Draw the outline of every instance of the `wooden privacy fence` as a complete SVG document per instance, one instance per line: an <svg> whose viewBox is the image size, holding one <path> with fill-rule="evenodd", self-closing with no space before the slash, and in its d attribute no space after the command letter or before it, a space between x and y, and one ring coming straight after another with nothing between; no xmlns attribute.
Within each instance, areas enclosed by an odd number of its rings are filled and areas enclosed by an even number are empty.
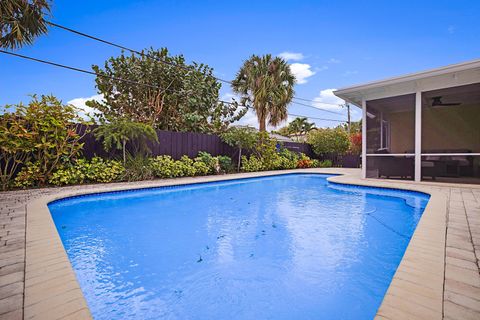
<svg viewBox="0 0 480 320"><path fill-rule="evenodd" d="M238 150L224 143L219 136L210 134L186 132L174 132L157 130L158 142L148 143L152 156L163 155L169 155L175 159L179 159L184 155L193 158L197 156L200 151L205 151L215 156L222 155L226 155L230 157L235 161L238 156ZM349 167L359 167L359 156L350 157L339 155L330 155L322 157L316 157L310 146L306 143L288 142L282 142L283 147L293 152L303 153L312 158L318 158L322 160L328 159L332 161L333 165L340 167L344 166L344 162ZM91 131L84 136L82 143L84 141L83 156L90 159L95 156L98 156L110 158L120 154L118 151L109 153L104 151L101 141L97 141ZM82 127L78 130L82 133L87 129ZM132 149L128 144L127 148Z"/></svg>

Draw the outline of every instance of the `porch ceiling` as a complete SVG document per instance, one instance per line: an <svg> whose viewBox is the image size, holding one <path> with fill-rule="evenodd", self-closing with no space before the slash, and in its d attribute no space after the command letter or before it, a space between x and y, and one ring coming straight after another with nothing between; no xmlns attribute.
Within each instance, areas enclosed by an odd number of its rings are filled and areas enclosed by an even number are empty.
<svg viewBox="0 0 480 320"><path fill-rule="evenodd" d="M443 67L400 76L339 89L333 92L335 95L357 106L361 107L362 103L362 99L371 100L408 94L418 91L429 91L470 84L476 83L480 83L480 59L451 65Z"/></svg>

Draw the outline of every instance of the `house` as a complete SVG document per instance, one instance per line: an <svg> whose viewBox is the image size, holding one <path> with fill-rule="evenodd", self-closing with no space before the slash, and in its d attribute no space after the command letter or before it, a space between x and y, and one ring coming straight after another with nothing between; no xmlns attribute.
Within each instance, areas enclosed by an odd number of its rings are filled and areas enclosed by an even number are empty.
<svg viewBox="0 0 480 320"><path fill-rule="evenodd" d="M443 182L480 183L480 59L434 69L340 89L334 92L335 95L361 108L363 112L362 123L362 178L387 178L416 180L433 180Z"/></svg>

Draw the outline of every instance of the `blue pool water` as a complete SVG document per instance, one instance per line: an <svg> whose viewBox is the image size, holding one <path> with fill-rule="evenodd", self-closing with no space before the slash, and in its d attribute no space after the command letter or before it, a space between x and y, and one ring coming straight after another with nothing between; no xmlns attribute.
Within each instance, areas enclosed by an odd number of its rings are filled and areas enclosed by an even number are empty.
<svg viewBox="0 0 480 320"><path fill-rule="evenodd" d="M296 174L184 186L92 195L56 201L49 205L55 223L89 306L95 319L372 319L379 306L428 200L428 196L420 193L340 185L326 182L327 175Z"/></svg>

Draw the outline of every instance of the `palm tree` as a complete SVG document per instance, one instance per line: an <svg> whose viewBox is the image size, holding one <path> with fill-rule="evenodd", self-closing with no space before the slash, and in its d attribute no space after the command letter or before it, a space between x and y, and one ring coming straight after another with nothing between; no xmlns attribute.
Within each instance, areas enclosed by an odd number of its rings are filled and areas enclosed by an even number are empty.
<svg viewBox="0 0 480 320"><path fill-rule="evenodd" d="M232 90L241 96L241 103L246 106L253 107L258 119L260 132L266 131L266 124L276 126L287 119L287 107L294 95L293 87L295 83L295 78L292 73L288 64L284 59L267 54L263 56L252 55L243 65L232 82Z"/></svg>
<svg viewBox="0 0 480 320"><path fill-rule="evenodd" d="M46 0L0 0L0 47L11 49L16 49L28 44L32 44L36 37L47 32L47 23L43 18L50 13L50 1Z"/></svg>
<svg viewBox="0 0 480 320"><path fill-rule="evenodd" d="M296 134L297 136L297 142L299 139L298 135L303 135L307 133L312 130L315 126L315 124L313 123L308 122L307 118L305 117L298 117L300 118L295 118L288 126L290 130L289 130L291 134Z"/></svg>

